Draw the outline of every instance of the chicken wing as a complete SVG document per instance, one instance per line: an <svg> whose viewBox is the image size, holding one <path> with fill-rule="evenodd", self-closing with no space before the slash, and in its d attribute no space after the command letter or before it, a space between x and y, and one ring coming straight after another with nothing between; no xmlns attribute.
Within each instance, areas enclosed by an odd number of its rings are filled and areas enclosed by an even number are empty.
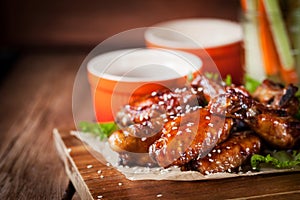
<svg viewBox="0 0 300 200"><path fill-rule="evenodd" d="M269 80L264 80L261 85L259 85L253 94L253 96L255 99L273 109L279 109L284 110L291 115L292 115L296 114L299 109L299 101L295 94L297 92L298 88L294 85L290 84L285 87L279 84L277 84Z"/></svg>
<svg viewBox="0 0 300 200"><path fill-rule="evenodd" d="M280 110L275 110L268 107L256 101L250 97L248 97L240 93L238 93L233 90L229 90L223 97L226 98L226 102L225 109L228 117L230 117L244 121L247 125L266 141L270 144L276 147L284 149L288 148L292 148L300 139L300 121L292 117L285 112L283 112Z"/></svg>
<svg viewBox="0 0 300 200"><path fill-rule="evenodd" d="M222 172L232 172L232 170L240 166L252 155L259 152L261 145L260 138L250 132L243 132L239 133L234 133L229 139L222 143L216 146L208 155L203 158L198 158L193 160L189 163L181 168L184 171L189 170L198 171L205 175L213 173Z"/></svg>
<svg viewBox="0 0 300 200"><path fill-rule="evenodd" d="M233 123L232 119L212 114L207 108L200 108L197 112L189 113L184 116L177 117L174 119L166 123L161 137L150 146L149 151L150 156L157 162L159 166L166 167L173 165L181 166L187 163L191 160L197 157L203 157L217 144L225 140L229 134Z"/></svg>
<svg viewBox="0 0 300 200"><path fill-rule="evenodd" d="M150 120L150 119L159 117L162 118L167 118L170 116L176 116L176 115L192 111L196 107L206 106L210 99L216 96L225 92L225 90L223 86L209 79L202 75L198 74L198 76L194 79L190 85L182 88L167 89L160 91L155 91L148 95L139 98L131 102L127 105L122 108L117 114L116 118L116 122L121 128L126 127L133 124L140 123Z"/></svg>

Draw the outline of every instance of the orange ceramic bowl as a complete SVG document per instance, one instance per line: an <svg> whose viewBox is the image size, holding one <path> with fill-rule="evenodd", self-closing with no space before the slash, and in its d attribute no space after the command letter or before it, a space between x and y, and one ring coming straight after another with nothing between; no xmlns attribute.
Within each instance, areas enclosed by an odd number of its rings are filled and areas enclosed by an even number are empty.
<svg viewBox="0 0 300 200"><path fill-rule="evenodd" d="M157 49L126 49L105 53L97 56L90 60L87 65L89 82L91 87L91 91L96 118L98 122L107 122L114 121L115 116L121 107L133 101L134 99L143 95L150 94L154 91L165 88L171 88L182 87L186 82L186 77L191 73L198 73L202 66L202 62L197 56L185 52Z"/></svg>
<svg viewBox="0 0 300 200"><path fill-rule="evenodd" d="M218 19L185 19L163 22L150 27L145 33L145 39L148 47L154 47L180 50L195 54L200 57L203 62L203 72L215 72L215 65L223 78L228 74L232 76L233 82L238 84L242 82L244 74L242 52L242 30L239 24L231 21Z"/></svg>

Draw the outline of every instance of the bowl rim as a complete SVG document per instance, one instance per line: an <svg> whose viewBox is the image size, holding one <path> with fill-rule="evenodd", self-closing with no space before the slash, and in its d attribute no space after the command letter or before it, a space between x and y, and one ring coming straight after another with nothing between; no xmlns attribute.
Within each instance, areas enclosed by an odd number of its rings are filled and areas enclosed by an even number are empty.
<svg viewBox="0 0 300 200"><path fill-rule="evenodd" d="M167 81L185 77L196 72L201 70L203 63L201 59L197 56L191 53L186 52L178 50L173 50L158 48L133 48L129 49L124 49L112 51L97 55L91 59L87 63L87 72L98 78L114 81L120 82L156 82ZM106 70L115 60L124 55L137 52L143 51L147 54L153 52L168 52L168 55L174 56L174 58L180 56L181 60L188 64L190 71L186 70L185 74L175 71L180 75L177 77L164 78L162 77L132 77L121 76L105 73ZM106 62L105 66L103 67L102 71L95 69L96 65L102 60L100 59L104 59L102 61Z"/></svg>
<svg viewBox="0 0 300 200"><path fill-rule="evenodd" d="M153 25L146 29L144 36L146 41L153 44L163 47L179 49L191 50L200 49L210 49L217 48L228 45L241 42L243 39L243 33L241 25L237 22L225 19L215 18L186 18L182 19L177 19L161 22ZM205 46L200 44L201 43L194 39L188 34L184 33L179 30L173 29L168 26L175 24L184 24L185 26L189 25L191 27L203 23L212 24L217 23L221 23L233 30L234 28L237 31L236 38L218 44ZM185 45L179 42L173 41L168 41L158 37L156 34L158 30L165 31L170 31L175 32L196 43L192 46Z"/></svg>

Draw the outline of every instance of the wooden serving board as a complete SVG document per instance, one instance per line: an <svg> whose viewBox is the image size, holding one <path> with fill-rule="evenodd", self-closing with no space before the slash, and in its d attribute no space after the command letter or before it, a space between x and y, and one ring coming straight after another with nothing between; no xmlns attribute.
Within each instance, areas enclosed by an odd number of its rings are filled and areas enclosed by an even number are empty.
<svg viewBox="0 0 300 200"><path fill-rule="evenodd" d="M92 155L85 145L68 131L54 131L53 134L56 147L65 167L66 172L73 184L76 190L82 199L176 199L271 199L300 199L300 172L273 174L245 177L241 177L199 181L156 181L152 180L134 181L129 180L117 170L101 162Z"/></svg>

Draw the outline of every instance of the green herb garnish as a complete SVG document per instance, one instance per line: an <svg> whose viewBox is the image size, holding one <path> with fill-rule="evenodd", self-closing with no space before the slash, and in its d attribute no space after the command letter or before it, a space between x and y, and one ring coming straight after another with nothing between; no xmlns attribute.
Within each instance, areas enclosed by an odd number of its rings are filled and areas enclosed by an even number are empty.
<svg viewBox="0 0 300 200"><path fill-rule="evenodd" d="M103 140L109 137L112 133L118 129L118 128L117 124L113 122L109 123L98 123L84 122L80 122L79 125L80 129L82 132L86 132L91 133L97 136L99 136L100 140Z"/></svg>
<svg viewBox="0 0 300 200"><path fill-rule="evenodd" d="M219 77L219 74L211 72L205 72L204 76L205 75L208 79L214 80L212 81L217 81Z"/></svg>
<svg viewBox="0 0 300 200"><path fill-rule="evenodd" d="M266 156L255 154L251 157L251 163L252 169L257 170L259 170L261 166L261 165L265 165L273 167L282 169L285 168L292 168L298 166L296 165L300 166L300 152L294 150L294 151L289 152L287 151L278 151L274 152L271 154L269 154Z"/></svg>
<svg viewBox="0 0 300 200"><path fill-rule="evenodd" d="M232 79L231 75L227 75L224 81L227 86L233 85L232 84Z"/></svg>
<svg viewBox="0 0 300 200"><path fill-rule="evenodd" d="M247 90L251 93L253 93L261 83L253 78L247 75L246 74L244 81L244 85L246 89Z"/></svg>

